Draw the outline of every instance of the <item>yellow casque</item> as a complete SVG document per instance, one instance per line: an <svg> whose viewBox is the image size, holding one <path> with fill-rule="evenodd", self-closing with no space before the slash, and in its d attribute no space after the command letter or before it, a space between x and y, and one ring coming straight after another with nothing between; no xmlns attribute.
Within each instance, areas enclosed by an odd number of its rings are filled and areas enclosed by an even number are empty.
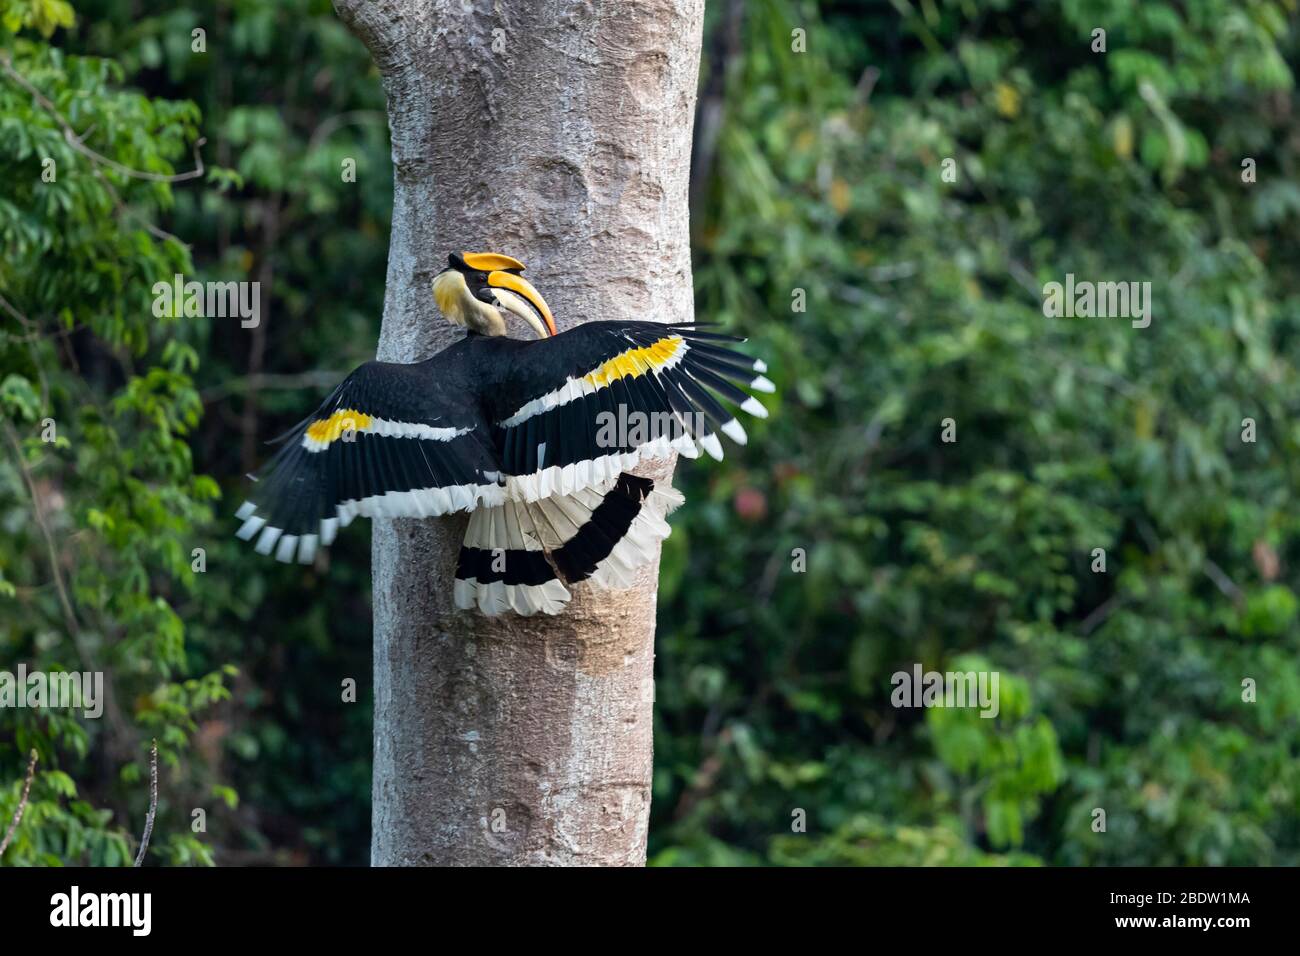
<svg viewBox="0 0 1300 956"><path fill-rule="evenodd" d="M513 269L522 271L526 268L523 263L512 257L497 253L475 253L465 252L460 255L466 265L473 269L488 272Z"/></svg>

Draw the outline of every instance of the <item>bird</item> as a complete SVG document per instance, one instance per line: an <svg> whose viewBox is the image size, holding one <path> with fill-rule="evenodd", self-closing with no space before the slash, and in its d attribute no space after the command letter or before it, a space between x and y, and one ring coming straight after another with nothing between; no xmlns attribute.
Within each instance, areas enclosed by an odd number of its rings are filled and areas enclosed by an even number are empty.
<svg viewBox="0 0 1300 956"><path fill-rule="evenodd" d="M487 614L560 614L571 599L570 587L585 580L606 590L631 587L635 570L654 560L660 542L671 533L665 518L685 499L670 483L632 474L638 465L672 456L723 458L719 433L743 446L747 432L725 403L759 419L768 410L749 392L774 393L765 364L731 347L745 340L690 322L592 320L560 332L544 297L525 277L522 261L498 252L453 252L430 284L434 300L444 319L467 330L465 336L426 360L410 364L369 361L350 373L310 416L273 441L279 448L255 476L249 497L236 512L237 536L280 561L310 564L354 518L424 518L470 512L452 586L455 607ZM523 319L536 338L508 336L507 316Z"/></svg>

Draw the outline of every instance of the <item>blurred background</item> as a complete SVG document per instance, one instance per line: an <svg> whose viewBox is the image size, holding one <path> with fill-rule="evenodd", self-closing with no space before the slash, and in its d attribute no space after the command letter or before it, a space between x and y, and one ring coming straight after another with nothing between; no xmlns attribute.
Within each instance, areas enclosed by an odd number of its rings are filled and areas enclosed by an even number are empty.
<svg viewBox="0 0 1300 956"><path fill-rule="evenodd" d="M771 418L720 466L678 468L687 501L665 550L660 594L651 861L653 865L1300 864L1300 376L1300 119L1293 93L1300 29L1295 0L893 0L822 2L709 0L691 196L698 316L746 334L779 387ZM382 308L392 177L379 75L324 0L149 3L127 0L0 0L0 669L108 670L112 695L100 721L57 710L0 709L0 828L18 805L31 748L40 756L25 816L0 864L121 863L133 856L148 803L148 741L159 739L161 794L151 864L366 864L369 858L371 640L368 525L359 522L315 569L249 560L229 517L268 439L303 416L347 370L372 357ZM154 281L174 275L262 283L263 322L155 319L146 307ZM1001 673L1001 712L894 709L889 675L914 666ZM1150 281L1153 322L1043 317L1043 285L1070 274L1098 281ZM63 123L99 154L162 179L116 174L68 144ZM191 169L198 137L208 167L195 181L161 181ZM943 419L955 419L957 442L940 442ZM340 702L346 679L357 681L357 703Z"/></svg>

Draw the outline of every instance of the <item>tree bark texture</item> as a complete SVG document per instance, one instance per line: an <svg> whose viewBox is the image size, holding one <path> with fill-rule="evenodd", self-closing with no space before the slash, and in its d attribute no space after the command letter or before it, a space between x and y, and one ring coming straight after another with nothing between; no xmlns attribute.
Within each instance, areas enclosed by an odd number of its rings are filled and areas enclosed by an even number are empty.
<svg viewBox="0 0 1300 956"><path fill-rule="evenodd" d="M395 182L393 222L379 359L406 362L423 359L463 334L436 315L429 284L451 250L498 251L522 258L563 328L597 319L691 320L693 313L687 207L692 133L704 0L378 0L334 0L338 15L372 52L387 93ZM568 610L556 617L487 617L453 608L450 585L466 518L373 522L374 698L373 865L640 865L645 858L652 770L653 647L657 562L631 591L595 591L578 584Z"/></svg>

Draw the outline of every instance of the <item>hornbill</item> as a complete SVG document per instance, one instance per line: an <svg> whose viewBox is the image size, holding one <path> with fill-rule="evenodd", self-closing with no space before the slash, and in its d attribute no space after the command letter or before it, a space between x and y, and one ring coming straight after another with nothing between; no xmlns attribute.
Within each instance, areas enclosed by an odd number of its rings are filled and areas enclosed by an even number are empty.
<svg viewBox="0 0 1300 956"><path fill-rule="evenodd" d="M657 543L671 533L664 517L684 499L671 486L629 474L639 463L671 455L723 457L717 431L744 445L746 432L718 397L759 418L767 416L764 406L737 385L771 393L765 366L726 347L741 339L703 330L693 323L667 325L641 321L590 321L560 334L544 297L522 275L524 264L504 254L470 252L449 255L449 265L432 280L433 296L446 319L468 329L466 337L425 361L412 364L367 362L350 374L311 416L277 439L282 446L261 471L249 500L237 512L240 539L256 539L256 552L306 564L356 517L424 517L471 511L455 577L454 603L486 613L557 614L571 598L565 584L586 580L603 587L629 587L634 569L653 560ZM537 340L507 338L505 312L520 317L535 330Z"/></svg>

